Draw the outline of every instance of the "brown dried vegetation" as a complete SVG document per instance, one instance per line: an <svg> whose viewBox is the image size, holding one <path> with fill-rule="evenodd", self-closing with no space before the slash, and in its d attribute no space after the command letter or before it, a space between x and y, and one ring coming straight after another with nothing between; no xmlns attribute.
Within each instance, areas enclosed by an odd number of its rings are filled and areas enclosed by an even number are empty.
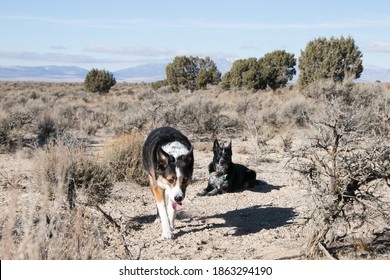
<svg viewBox="0 0 390 280"><path fill-rule="evenodd" d="M284 166L283 180L291 186L303 189L307 195L305 211L298 207L281 217L290 221L267 221L268 227L255 220L238 236L230 234L231 228L206 226L199 217L184 218L194 229L182 227L182 231L188 231L187 235L215 231L224 238L253 238L267 230L280 227L280 231L295 228L288 236L300 236L308 249L292 256L279 255L278 258L389 258L390 172L390 90L388 84L357 84L347 81L342 84L322 81L308 87L301 93L292 88L279 90L254 92L237 90L223 91L217 86L194 92L172 92L167 86L156 89L147 84L116 84L107 95L101 95L85 92L82 84L54 83L0 82L0 204L0 259L56 259L149 258L146 247L158 246L150 241L136 247L138 232L144 230L146 217L126 219L130 214L123 211L142 211L134 207L122 208L122 200L129 204L136 201L153 209L152 203L137 195L124 199L123 185L147 185L147 177L142 167L141 153L143 141L151 129L165 125L174 126L181 130L194 142L196 167L193 186L200 189L207 178L207 166L211 151L210 145L215 137L226 141L232 139L237 155L256 170L260 179L268 166ZM269 180L260 186L260 196L281 199L270 192L282 188ZM248 255L249 250L234 250L230 245L247 241L230 239L229 245L236 258L259 257L255 253ZM265 212L257 206L237 210L241 220L251 216L250 211L260 214ZM240 224L233 211L204 218L213 219L228 217L233 225ZM221 254L217 245L210 245L214 258L227 258L229 253ZM183 258L197 258L200 248L209 241L195 241L196 253ZM281 174L281 170L275 169L269 173ZM290 213L298 213L296 218L291 218ZM270 206L268 212L280 208ZM184 236L176 242L185 242ZM241 203L230 199L234 205ZM206 155L204 159L196 155Z"/></svg>

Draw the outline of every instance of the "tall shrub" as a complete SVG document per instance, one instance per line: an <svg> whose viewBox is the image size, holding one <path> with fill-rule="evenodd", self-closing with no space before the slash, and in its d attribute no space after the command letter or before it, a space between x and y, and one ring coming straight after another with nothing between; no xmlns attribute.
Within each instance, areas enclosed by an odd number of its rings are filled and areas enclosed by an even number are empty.
<svg viewBox="0 0 390 280"><path fill-rule="evenodd" d="M90 70L87 75L84 81L84 86L87 91L96 92L101 94L108 93L112 86L116 85L116 81L113 74L108 71L104 70L100 70L94 68L94 69Z"/></svg>

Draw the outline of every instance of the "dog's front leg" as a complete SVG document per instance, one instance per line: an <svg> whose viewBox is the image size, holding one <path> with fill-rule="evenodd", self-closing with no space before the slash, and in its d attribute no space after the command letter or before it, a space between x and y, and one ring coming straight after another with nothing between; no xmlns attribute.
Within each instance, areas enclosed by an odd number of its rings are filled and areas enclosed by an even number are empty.
<svg viewBox="0 0 390 280"><path fill-rule="evenodd" d="M156 184L152 186L151 187L152 191L157 205L158 211L160 217L162 229L162 238L167 238L172 239L174 235L173 234L173 229L171 228L170 221L168 217L168 213L165 201L165 190L161 188Z"/></svg>
<svg viewBox="0 0 390 280"><path fill-rule="evenodd" d="M176 217L176 213L177 213L174 209L168 195L166 193L165 200L166 206L169 222L170 226L173 231L174 228L174 222Z"/></svg>
<svg viewBox="0 0 390 280"><path fill-rule="evenodd" d="M220 194L222 194L222 190L221 190L217 188L214 189L206 194L208 196L212 196Z"/></svg>
<svg viewBox="0 0 390 280"><path fill-rule="evenodd" d="M202 191L196 194L199 196L203 196L207 195L210 191L214 190L214 188L209 182L207 186L203 191Z"/></svg>
<svg viewBox="0 0 390 280"><path fill-rule="evenodd" d="M174 236L173 232L173 228L171 226L170 218L168 217L169 213L169 211L167 208L164 200L157 202L157 206L159 214L161 220L162 232L162 238L172 239Z"/></svg>

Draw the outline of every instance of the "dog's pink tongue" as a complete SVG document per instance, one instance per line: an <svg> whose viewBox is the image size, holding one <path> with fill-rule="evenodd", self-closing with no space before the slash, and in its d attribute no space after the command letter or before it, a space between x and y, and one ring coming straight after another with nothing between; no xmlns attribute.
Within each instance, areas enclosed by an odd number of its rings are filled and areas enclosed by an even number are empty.
<svg viewBox="0 0 390 280"><path fill-rule="evenodd" d="M182 205L174 201L171 201L173 209L177 212L178 211L182 208Z"/></svg>

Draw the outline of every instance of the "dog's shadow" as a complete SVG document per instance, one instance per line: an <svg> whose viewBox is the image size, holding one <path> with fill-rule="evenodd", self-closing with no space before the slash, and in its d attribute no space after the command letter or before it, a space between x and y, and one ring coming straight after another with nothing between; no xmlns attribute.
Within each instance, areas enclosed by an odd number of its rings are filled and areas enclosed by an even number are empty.
<svg viewBox="0 0 390 280"><path fill-rule="evenodd" d="M185 225L180 226L176 228L179 231L174 236L178 237L189 233L193 233L212 228L230 228L235 231L231 235L240 236L259 232L264 229L271 229L280 227L292 223L293 218L297 215L293 208L288 208L268 206L262 206L258 205L242 209L239 209L215 215L198 217L188 216L185 211L178 213L177 220L188 220ZM268 193L274 190L278 190L285 186L276 186L261 180L257 180L257 184L252 188L238 190L238 192L243 191L250 191L255 192ZM145 215L136 217L131 220L141 223L152 223L156 220L156 215ZM212 219L223 219L225 222L211 222ZM191 220L197 221L191 225ZM230 194L222 194L222 196L228 195Z"/></svg>
<svg viewBox="0 0 390 280"><path fill-rule="evenodd" d="M283 187L286 187L284 186L278 186L270 184L268 182L261 180L256 180L256 185L251 188L242 189L242 191L247 190L254 192L264 193L268 193L274 190L279 190Z"/></svg>
<svg viewBox="0 0 390 280"><path fill-rule="evenodd" d="M224 213L208 216L193 218L187 217L185 213L179 213L182 215L178 215L178 219L192 219L197 222L193 224L189 223L178 227L175 229L180 230L174 235L178 237L189 233L193 233L212 228L230 228L235 231L230 235L237 236L242 236L259 232L264 229L274 229L291 223L296 214L293 208L271 207L254 206L246 208L230 211ZM147 215L143 216L134 217L133 220L142 223L152 223L155 221L156 215ZM222 223L209 221L213 219L224 219Z"/></svg>
<svg viewBox="0 0 390 280"><path fill-rule="evenodd" d="M292 219L297 215L293 209L294 208L270 207L255 206L231 211L224 213L203 217L197 218L205 223L199 230L204 230L205 228L231 228L235 231L231 235L240 236L259 232L264 229L271 229L283 226L284 225L292 223ZM217 218L223 219L225 223L207 223L208 220L213 219L219 219ZM190 232L197 231L194 227Z"/></svg>

